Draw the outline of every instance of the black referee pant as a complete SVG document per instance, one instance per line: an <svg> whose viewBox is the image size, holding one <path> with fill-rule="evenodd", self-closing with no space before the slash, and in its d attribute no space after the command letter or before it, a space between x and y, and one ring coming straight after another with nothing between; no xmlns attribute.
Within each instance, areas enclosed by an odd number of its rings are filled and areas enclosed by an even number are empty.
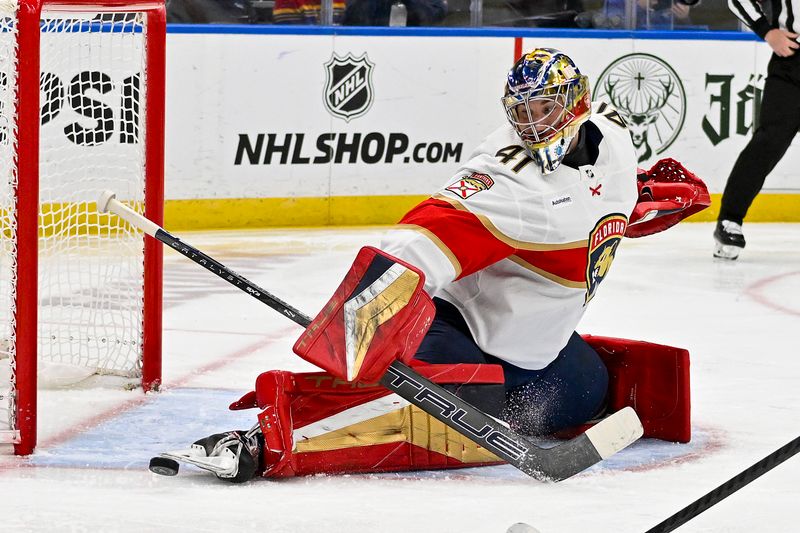
<svg viewBox="0 0 800 533"><path fill-rule="evenodd" d="M774 168L783 156L800 128L800 51L796 51L792 57L782 58L774 54L770 60L761 104L759 125L750 141L740 154L731 172L724 190L718 220L729 220L741 224L749 208L761 189L767 176Z"/></svg>

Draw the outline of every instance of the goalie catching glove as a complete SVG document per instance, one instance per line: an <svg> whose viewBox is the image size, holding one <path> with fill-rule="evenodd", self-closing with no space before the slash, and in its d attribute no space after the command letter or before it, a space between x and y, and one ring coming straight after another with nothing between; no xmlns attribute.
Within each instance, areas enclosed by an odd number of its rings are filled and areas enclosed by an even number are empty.
<svg viewBox="0 0 800 533"><path fill-rule="evenodd" d="M663 231L692 215L710 206L710 197L706 186L702 180L673 159L668 158L658 161L649 171L640 170L637 177L639 196L637 203L631 215L625 236L635 238L649 235Z"/></svg>
<svg viewBox="0 0 800 533"><path fill-rule="evenodd" d="M395 359L406 363L412 358L431 325L435 312L434 304L423 288L425 276L419 269L375 248L365 246L359 252L350 269L330 300L314 319L292 348L296 354L342 380L377 383Z"/></svg>

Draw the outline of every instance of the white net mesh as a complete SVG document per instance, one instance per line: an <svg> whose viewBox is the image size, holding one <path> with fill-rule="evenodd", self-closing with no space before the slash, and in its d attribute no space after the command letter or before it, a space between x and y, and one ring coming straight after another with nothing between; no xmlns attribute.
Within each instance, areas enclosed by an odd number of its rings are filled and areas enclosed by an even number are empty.
<svg viewBox="0 0 800 533"><path fill-rule="evenodd" d="M112 372L138 373L142 317L143 240L141 234L121 225L117 217L96 215L94 202L103 189L111 189L141 208L144 204L144 170L142 94L143 56L142 15L117 14L100 23L89 14L82 19L71 13L71 19L49 18L42 24L41 83L45 103L42 107L40 178L41 225L39 283L40 358Z"/></svg>
<svg viewBox="0 0 800 533"><path fill-rule="evenodd" d="M104 189L110 189L140 212L144 210L145 54L143 14L52 13L44 12L41 23L40 85L41 117L39 160L39 248L38 295L19 295L15 293L16 249L27 244L16 242L14 207L16 188L14 123L16 54L14 16L3 16L0 40L0 237L0 366L5 359L10 374L4 383L0 373L0 392L14 389L15 300L19 297L35 297L38 302L38 350L40 367L67 365L97 372L135 377L141 374L143 302L143 236L111 215L97 215L94 203Z"/></svg>

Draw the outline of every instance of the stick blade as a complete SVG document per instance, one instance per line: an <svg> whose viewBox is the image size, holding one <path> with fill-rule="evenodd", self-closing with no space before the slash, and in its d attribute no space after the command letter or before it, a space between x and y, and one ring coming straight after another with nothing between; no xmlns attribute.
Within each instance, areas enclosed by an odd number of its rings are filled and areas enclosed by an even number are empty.
<svg viewBox="0 0 800 533"><path fill-rule="evenodd" d="M568 441L550 448L533 450L529 454L522 469L538 479L550 481L562 481L585 470L620 451L640 438L643 433L643 427L634 410L629 406L603 419L584 433Z"/></svg>
<svg viewBox="0 0 800 533"><path fill-rule="evenodd" d="M643 434L643 427L638 416L632 407L626 407L599 422L585 433L594 446L600 456L605 459L613 455L639 439Z"/></svg>

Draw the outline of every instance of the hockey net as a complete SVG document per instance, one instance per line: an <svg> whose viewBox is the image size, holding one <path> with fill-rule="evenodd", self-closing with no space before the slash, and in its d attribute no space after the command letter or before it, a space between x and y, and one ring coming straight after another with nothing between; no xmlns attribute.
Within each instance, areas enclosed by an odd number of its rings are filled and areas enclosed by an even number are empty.
<svg viewBox="0 0 800 533"><path fill-rule="evenodd" d="M156 244L114 216L97 214L95 202L102 191L109 188L132 207L160 224L163 206L164 2L104 0L100 6L79 1L0 0L0 443L14 443L16 453L31 453L36 439L36 384L69 384L97 373L140 379L145 390L157 387L160 381L161 250Z"/></svg>

